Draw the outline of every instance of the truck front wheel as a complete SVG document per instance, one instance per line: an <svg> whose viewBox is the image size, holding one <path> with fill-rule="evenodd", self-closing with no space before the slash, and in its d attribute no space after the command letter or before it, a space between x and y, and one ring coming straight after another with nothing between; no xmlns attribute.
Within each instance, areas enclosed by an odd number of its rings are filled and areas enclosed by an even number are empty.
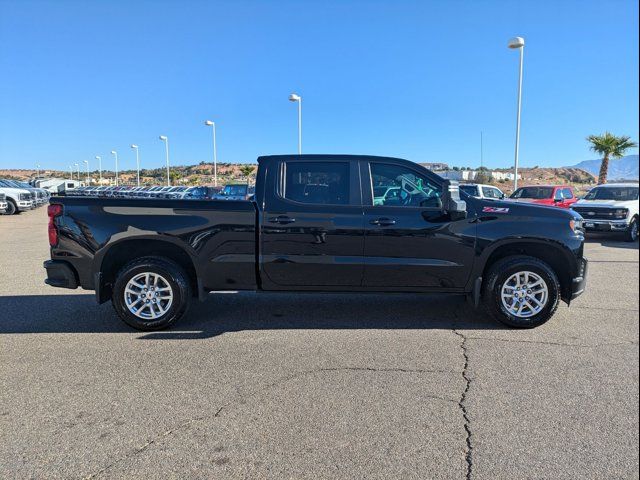
<svg viewBox="0 0 640 480"><path fill-rule="evenodd" d="M483 294L485 303L488 310L493 317L502 323L517 328L532 328L543 324L551 318L557 309L560 298L560 284L556 274L548 264L534 257L524 256L512 256L500 260L490 267L485 285Z"/></svg>
<svg viewBox="0 0 640 480"><path fill-rule="evenodd" d="M162 330L172 325L186 313L191 295L191 289L189 279L184 270L177 264L169 259L154 257L145 257L133 261L128 264L118 273L112 293L112 302L116 311L123 321L135 329L146 331Z"/></svg>
<svg viewBox="0 0 640 480"><path fill-rule="evenodd" d="M10 199L8 199L7 204L7 208L5 214L8 215L12 215L20 212L17 208L16 204Z"/></svg>
<svg viewBox="0 0 640 480"><path fill-rule="evenodd" d="M636 217L637 218L633 218L631 222L625 235L625 240L628 242L634 242L638 240L638 218Z"/></svg>

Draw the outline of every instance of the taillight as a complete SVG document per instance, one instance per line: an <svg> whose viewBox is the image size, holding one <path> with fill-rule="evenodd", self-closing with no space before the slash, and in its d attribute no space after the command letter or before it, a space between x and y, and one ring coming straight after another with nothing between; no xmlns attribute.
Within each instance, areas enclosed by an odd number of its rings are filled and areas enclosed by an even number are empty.
<svg viewBox="0 0 640 480"><path fill-rule="evenodd" d="M48 206L47 213L49 218L48 229L49 244L53 247L57 246L58 242L58 233L57 228L54 222L55 217L61 216L63 211L62 205L56 204L52 204Z"/></svg>

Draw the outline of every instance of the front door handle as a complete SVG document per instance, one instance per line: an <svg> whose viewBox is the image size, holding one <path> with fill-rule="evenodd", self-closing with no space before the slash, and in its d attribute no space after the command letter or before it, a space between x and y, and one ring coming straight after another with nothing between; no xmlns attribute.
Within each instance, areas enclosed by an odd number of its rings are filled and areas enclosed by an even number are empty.
<svg viewBox="0 0 640 480"><path fill-rule="evenodd" d="M272 223L285 224L287 224L295 222L295 219L287 216L285 215L278 215L280 216L268 218L270 219L267 220Z"/></svg>
<svg viewBox="0 0 640 480"><path fill-rule="evenodd" d="M374 219L370 221L370 224L380 226L390 226L395 224L396 222L395 220L388 218L377 218L379 219Z"/></svg>

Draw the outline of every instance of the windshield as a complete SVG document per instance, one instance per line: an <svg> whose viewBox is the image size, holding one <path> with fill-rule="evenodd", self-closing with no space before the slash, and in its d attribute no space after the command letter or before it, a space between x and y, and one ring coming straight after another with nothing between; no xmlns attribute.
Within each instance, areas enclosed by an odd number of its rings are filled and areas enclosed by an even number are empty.
<svg viewBox="0 0 640 480"><path fill-rule="evenodd" d="M229 185L225 186L222 192L223 195L236 196L243 196L247 194L247 189L249 188L245 185Z"/></svg>
<svg viewBox="0 0 640 480"><path fill-rule="evenodd" d="M7 187L14 188L25 189L25 187L21 186L18 182L10 180L0 180L0 185ZM26 188L31 188L30 186Z"/></svg>
<svg viewBox="0 0 640 480"><path fill-rule="evenodd" d="M638 200L639 196L639 187L630 186L628 187L597 187L591 190L584 198L587 200L608 200L625 201Z"/></svg>
<svg viewBox="0 0 640 480"><path fill-rule="evenodd" d="M510 198L517 198L540 199L547 199L552 197L553 191L553 187L525 187L517 190L512 194Z"/></svg>

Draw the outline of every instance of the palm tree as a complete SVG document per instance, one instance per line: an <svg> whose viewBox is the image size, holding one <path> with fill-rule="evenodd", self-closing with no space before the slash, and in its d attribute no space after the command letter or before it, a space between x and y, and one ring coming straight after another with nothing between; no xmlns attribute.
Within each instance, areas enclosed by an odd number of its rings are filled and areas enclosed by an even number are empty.
<svg viewBox="0 0 640 480"><path fill-rule="evenodd" d="M249 177L253 174L254 170L254 166L252 165L244 165L240 167L240 172L247 178L247 182L249 182Z"/></svg>
<svg viewBox="0 0 640 480"><path fill-rule="evenodd" d="M603 156L598 178L598 185L607 183L607 176L610 158L620 158L624 156L626 150L637 147L637 143L633 142L628 136L622 136L618 137L606 131L603 135L591 135L586 138L591 144L591 150Z"/></svg>

